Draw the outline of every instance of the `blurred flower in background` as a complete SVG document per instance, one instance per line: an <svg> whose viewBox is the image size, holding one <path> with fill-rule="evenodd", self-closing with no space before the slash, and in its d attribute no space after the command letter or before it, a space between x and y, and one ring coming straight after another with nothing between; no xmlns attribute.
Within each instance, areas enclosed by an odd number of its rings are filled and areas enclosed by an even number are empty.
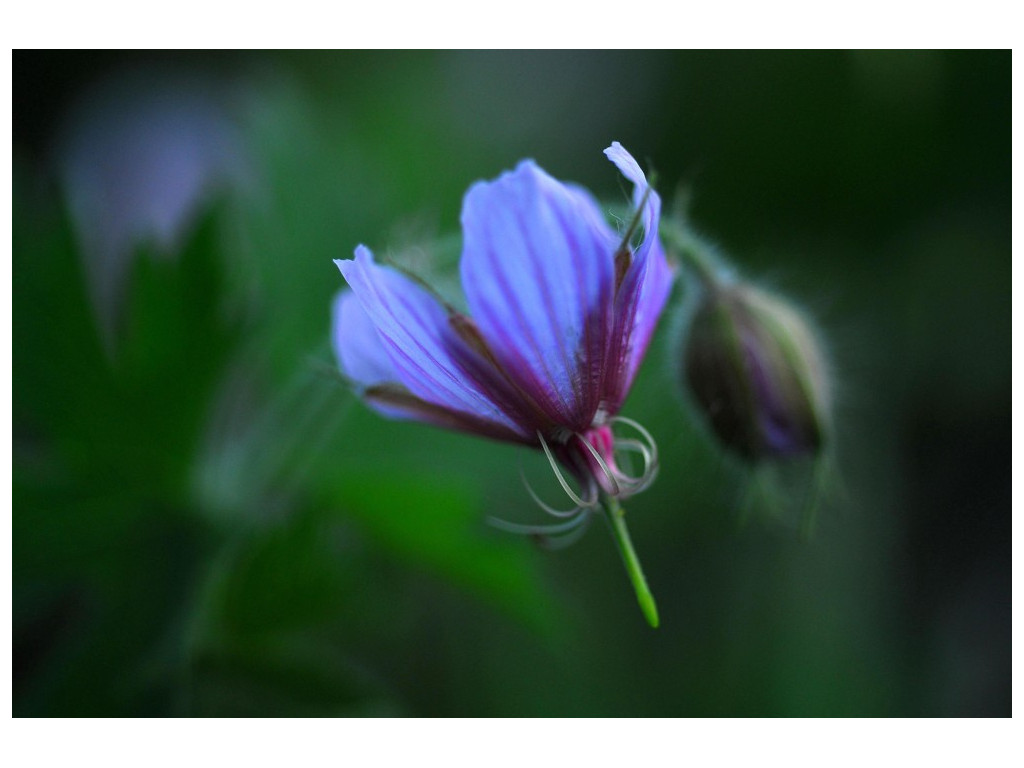
<svg viewBox="0 0 1024 768"><path fill-rule="evenodd" d="M57 161L68 208L86 260L86 273L100 325L109 345L123 307L125 283L131 260L139 248L148 247L156 257L170 257L182 247L203 208L228 188L245 183L252 171L242 144L240 130L231 111L231 94L227 85L212 77L182 69L143 69L115 73L84 91L67 117L57 147Z"/></svg>

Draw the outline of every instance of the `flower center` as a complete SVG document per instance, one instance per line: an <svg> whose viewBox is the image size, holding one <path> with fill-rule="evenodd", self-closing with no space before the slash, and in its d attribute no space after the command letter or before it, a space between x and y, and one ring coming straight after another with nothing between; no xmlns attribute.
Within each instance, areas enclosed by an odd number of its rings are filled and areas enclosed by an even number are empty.
<svg viewBox="0 0 1024 768"><path fill-rule="evenodd" d="M621 499L634 495L646 489L657 475L657 447L649 432L635 421L619 416L608 418L601 416L586 431L569 434L564 440L547 441L539 431L538 438L560 484L579 510L596 506L603 496ZM639 457L643 467L637 475L631 468L623 470L622 463L631 464L629 453ZM561 467L567 468L581 488L578 493L572 489L562 473ZM637 433L635 437L616 435L615 428L624 424Z"/></svg>
<svg viewBox="0 0 1024 768"><path fill-rule="evenodd" d="M610 424L605 424L598 426L593 426L583 434L574 436L572 442L580 453L579 460L586 469L587 474L596 481L602 492L611 496L619 496L622 491L618 478L624 477L617 465L615 455L615 440Z"/></svg>

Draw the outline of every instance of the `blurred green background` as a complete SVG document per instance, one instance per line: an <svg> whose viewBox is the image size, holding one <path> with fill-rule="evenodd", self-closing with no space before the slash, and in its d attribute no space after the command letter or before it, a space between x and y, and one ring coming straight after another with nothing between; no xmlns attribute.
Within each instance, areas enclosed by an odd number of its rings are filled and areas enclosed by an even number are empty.
<svg viewBox="0 0 1024 768"><path fill-rule="evenodd" d="M13 702L15 715L376 715L380 716L1011 715L1011 624L1011 57L1009 52L595 53L14 53L13 236ZM633 537L662 612L662 628L652 632L642 619L610 536L597 524L574 547L551 553L486 525L485 517L540 521L518 475L542 478L543 460L514 448L375 416L346 392L328 347L329 301L343 283L331 259L347 257L358 242L407 261L441 283L449 276L463 192L529 156L558 178L584 183L611 206L624 202L624 187L600 151L618 139L656 174L664 197L688 189L691 217L750 277L804 305L827 337L836 398L833 459L810 542L801 540L796 522L816 484L807 462L752 471L721 452L694 420L678 384L683 289L678 289L623 413L649 426L663 454L657 483L628 504Z"/></svg>

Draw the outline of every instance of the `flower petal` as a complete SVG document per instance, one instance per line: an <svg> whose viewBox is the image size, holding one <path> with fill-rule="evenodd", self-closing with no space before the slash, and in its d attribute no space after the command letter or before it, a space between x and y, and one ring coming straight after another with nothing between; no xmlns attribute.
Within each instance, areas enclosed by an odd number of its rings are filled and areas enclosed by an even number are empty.
<svg viewBox="0 0 1024 768"><path fill-rule="evenodd" d="M364 388L390 382L398 382L398 376L372 321L353 291L349 289L343 289L337 293L332 305L332 320L331 341L340 369L351 381Z"/></svg>
<svg viewBox="0 0 1024 768"><path fill-rule="evenodd" d="M398 271L377 265L366 246L358 246L353 259L336 261L379 339L394 372L394 381L399 387L384 381L375 381L366 394L369 399L386 406L417 412L409 415L434 423L440 423L436 417L442 413L447 420L443 424L502 439L535 440L532 432L521 428L498 407L477 380L478 372L467 373L467 362L474 361L474 353L452 329L447 311L430 292ZM344 350L348 357L357 361L356 370L367 375L363 383L384 372L384 365L368 341Z"/></svg>
<svg viewBox="0 0 1024 768"><path fill-rule="evenodd" d="M611 321L611 307L614 288L613 259L616 237L591 198L580 190L561 184L527 159L495 181L475 183L464 199L462 218L465 241L460 270L470 312L506 373L549 420L573 432L588 428L601 400Z"/></svg>
<svg viewBox="0 0 1024 768"><path fill-rule="evenodd" d="M381 414L394 419L409 419L448 429L461 431L506 442L518 443L532 446L536 441L535 437L525 435L500 423L471 414L458 411L420 399L401 384L392 384L388 383L371 387L363 391L363 398L367 403Z"/></svg>
<svg viewBox="0 0 1024 768"><path fill-rule="evenodd" d="M424 420L413 410L366 394L376 390L405 389L398 383L398 376L372 321L351 289L343 289L336 294L332 307L331 343L341 372L350 382L357 386L359 394L378 412L389 418Z"/></svg>
<svg viewBox="0 0 1024 768"><path fill-rule="evenodd" d="M648 184L645 175L633 157L616 141L604 153L634 185L633 201L636 206L644 205L640 215L644 230L643 240L632 255L632 260L616 293L609 375L607 379L605 396L609 412L614 413L620 409L646 351L670 291L673 277L658 237L658 224L661 207L660 197Z"/></svg>
<svg viewBox="0 0 1024 768"><path fill-rule="evenodd" d="M645 175L635 159L619 142L615 141L604 152L608 159L612 161L623 175L634 185L633 198L633 205L638 209L643 203L642 222L645 235L644 241L637 250L637 256L646 255L656 237L661 205L660 198L652 188L648 194L648 182ZM648 195L645 203L644 199L645 194Z"/></svg>

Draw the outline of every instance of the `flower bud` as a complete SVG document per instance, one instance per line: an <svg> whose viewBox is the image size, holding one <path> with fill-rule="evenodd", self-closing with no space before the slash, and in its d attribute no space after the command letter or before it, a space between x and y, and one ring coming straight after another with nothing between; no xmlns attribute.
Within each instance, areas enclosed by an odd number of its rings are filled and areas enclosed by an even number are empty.
<svg viewBox="0 0 1024 768"><path fill-rule="evenodd" d="M826 428L828 392L820 349L808 325L790 305L743 282L707 287L690 325L684 358L685 378L695 402L720 443L752 462L816 454L822 446Z"/></svg>

